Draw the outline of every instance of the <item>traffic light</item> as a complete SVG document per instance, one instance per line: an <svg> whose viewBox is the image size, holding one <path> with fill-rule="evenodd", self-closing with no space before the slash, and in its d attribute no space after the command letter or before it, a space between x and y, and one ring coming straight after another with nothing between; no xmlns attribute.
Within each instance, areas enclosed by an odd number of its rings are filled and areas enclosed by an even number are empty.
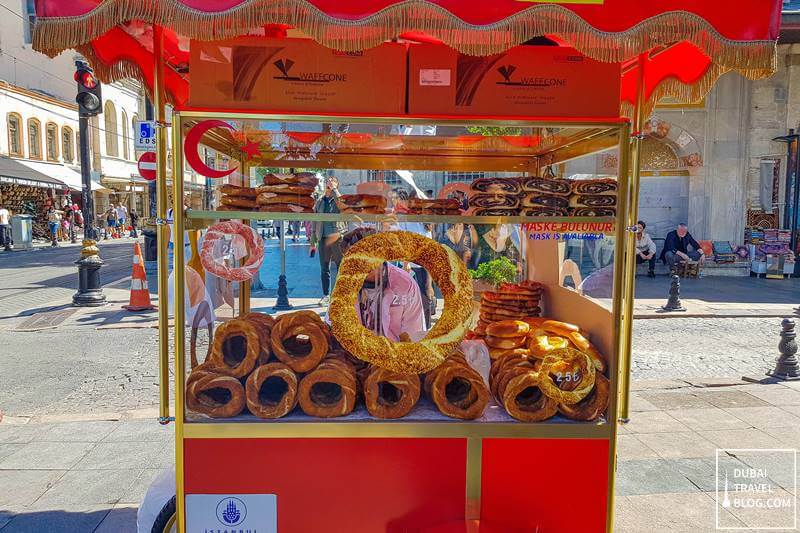
<svg viewBox="0 0 800 533"><path fill-rule="evenodd" d="M77 83L77 91L76 101L79 107L79 115L82 117L87 117L99 115L102 111L101 85L94 74L92 69L84 61L76 61L76 71L73 77Z"/></svg>

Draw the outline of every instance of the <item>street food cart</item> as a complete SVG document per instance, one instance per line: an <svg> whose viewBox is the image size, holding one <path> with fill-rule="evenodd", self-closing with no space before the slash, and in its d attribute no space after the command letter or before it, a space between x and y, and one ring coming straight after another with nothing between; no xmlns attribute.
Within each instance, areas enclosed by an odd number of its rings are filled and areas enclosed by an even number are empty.
<svg viewBox="0 0 800 533"><path fill-rule="evenodd" d="M617 424L627 419L635 242L628 229L636 223L642 122L661 96L700 101L719 76L732 70L755 80L773 73L781 2L581 0L560 3L505 0L489 2L359 0L204 1L38 0L34 48L52 55L73 47L86 57L102 80L138 77L154 100L157 123L159 294L164 301L168 292L168 241L184 250L187 230L202 230L202 246L192 239L191 254L174 253L174 414L169 410L169 326L167 304L159 307L161 423L175 422L176 500L159 527L181 531L442 531L613 531ZM296 313L291 321L251 313L250 280L263 257L263 242L248 231L252 220L369 225L375 230L344 253L327 321ZM445 301L441 317L422 339L409 335L389 342L358 323L356 294L371 271L393 261L422 264L440 288ZM309 196L321 172L329 177L349 170L502 173L468 182L469 209L420 197L400 207L379 195L353 194L339 202L339 212L318 212ZM464 266L455 253L419 234L394 230L419 223L511 226L520 234L517 280L483 293L477 304ZM237 316L216 327L206 362L187 348L187 326L196 326L204 276L217 276L237 286ZM594 297L565 283L568 240L604 239L612 244L613 260L599 275L610 298ZM614 169L612 178L569 180L563 175L568 163L601 152ZM183 171L186 166L216 182L200 209L184 209ZM231 158L227 169L214 169L198 153L200 145ZM214 247L216 241L237 242L241 253L222 261ZM171 141L171 191L168 191L167 147ZM174 220L166 215L171 196Z"/></svg>

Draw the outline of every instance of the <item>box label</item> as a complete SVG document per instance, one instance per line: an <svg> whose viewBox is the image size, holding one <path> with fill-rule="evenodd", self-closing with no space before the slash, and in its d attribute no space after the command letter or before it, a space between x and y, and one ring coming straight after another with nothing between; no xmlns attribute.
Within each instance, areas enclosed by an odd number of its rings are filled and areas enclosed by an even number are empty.
<svg viewBox="0 0 800 533"><path fill-rule="evenodd" d="M186 533L277 533L277 497L273 494L188 494L186 498Z"/></svg>
<svg viewBox="0 0 800 533"><path fill-rule="evenodd" d="M406 82L406 53L404 45L389 43L358 53L336 52L307 39L270 39L243 37L236 39L212 42L192 41L190 69L192 76L190 91L190 104L195 106L280 111L378 113L401 113L405 112Z"/></svg>
<svg viewBox="0 0 800 533"><path fill-rule="evenodd" d="M573 49L560 47L518 46L504 53L490 56L467 56L445 46L422 44L409 47L409 76L413 79L419 78L421 83L409 85L409 114L493 115L501 116L550 117L615 117L619 115L620 97L620 72L618 64L602 63L586 57ZM452 71L452 79L447 83L422 83L434 79L430 72Z"/></svg>
<svg viewBox="0 0 800 533"><path fill-rule="evenodd" d="M451 69L420 69L419 84L422 86L450 86L451 73Z"/></svg>

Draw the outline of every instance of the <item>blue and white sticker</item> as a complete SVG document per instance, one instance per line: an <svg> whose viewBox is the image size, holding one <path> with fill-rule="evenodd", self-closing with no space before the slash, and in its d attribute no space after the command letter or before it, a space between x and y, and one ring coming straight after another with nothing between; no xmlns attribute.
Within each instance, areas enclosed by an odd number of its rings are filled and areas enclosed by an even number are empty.
<svg viewBox="0 0 800 533"><path fill-rule="evenodd" d="M186 496L186 509L187 533L277 533L277 497L273 494L191 494Z"/></svg>

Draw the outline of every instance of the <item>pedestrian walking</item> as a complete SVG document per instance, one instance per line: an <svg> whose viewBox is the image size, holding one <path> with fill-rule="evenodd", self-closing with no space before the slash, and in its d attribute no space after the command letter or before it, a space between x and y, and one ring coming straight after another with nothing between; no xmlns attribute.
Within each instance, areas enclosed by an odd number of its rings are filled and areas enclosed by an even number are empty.
<svg viewBox="0 0 800 533"><path fill-rule="evenodd" d="M126 222L128 218L128 212L126 206L122 204L118 204L116 208L117 220L117 225L119 237L124 237L124 234L126 226Z"/></svg>
<svg viewBox="0 0 800 533"><path fill-rule="evenodd" d="M115 207L112 202L105 214L106 224L107 229L105 239L108 239L110 234L112 238L116 236L117 212Z"/></svg>
<svg viewBox="0 0 800 533"><path fill-rule="evenodd" d="M47 212L47 218L50 234L51 232L51 247L58 247L58 234L60 226L61 220L61 214L57 211L53 205L50 205Z"/></svg>
<svg viewBox="0 0 800 533"><path fill-rule="evenodd" d="M138 227L139 217L133 208L130 212L130 220L131 230L130 237L134 238L138 238L137 225Z"/></svg>
<svg viewBox="0 0 800 533"><path fill-rule="evenodd" d="M331 274L330 267L332 262L337 268L342 259L341 238L346 228L345 224L341 222L314 222L312 231L313 237L312 244L318 248L319 254L321 280L323 295L319 305L327 305L330 301L329 297L331 280ZM317 213L339 213L337 200L340 195L338 188L338 180L331 176L326 179L324 195L316 202L314 210Z"/></svg>
<svg viewBox="0 0 800 533"><path fill-rule="evenodd" d="M11 250L11 229L10 222L11 212L4 206L0 204L0 244L6 252Z"/></svg>

